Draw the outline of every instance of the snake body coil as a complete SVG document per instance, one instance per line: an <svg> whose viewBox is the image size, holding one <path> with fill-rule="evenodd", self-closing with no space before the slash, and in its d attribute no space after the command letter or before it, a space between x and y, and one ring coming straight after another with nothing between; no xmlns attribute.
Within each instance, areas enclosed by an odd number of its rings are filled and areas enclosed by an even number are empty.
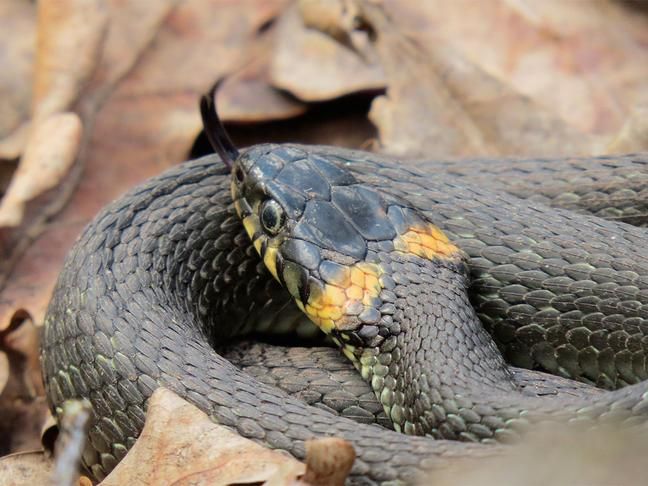
<svg viewBox="0 0 648 486"><path fill-rule="evenodd" d="M91 400L95 416L84 461L97 477L104 477L125 454L143 427L146 400L158 385L171 389L241 435L303 457L303 440L322 435L337 435L352 442L358 455L351 481L360 484L412 479L417 473L434 467L447 457L497 454L502 446L412 437L346 419L307 405L249 377L212 349L229 338L273 326L275 317L296 310L287 306L292 297L309 300L299 288L284 292L261 263L237 215L229 193L230 180L214 156L183 164L144 184L105 209L84 232L66 262L50 304L44 330L42 358L47 394L57 412L65 399L82 397ZM466 256L472 277L471 300L500 348L511 362L585 380L611 389L647 378L648 254L644 229L544 206L481 189L455 177L444 177L430 170L408 170L388 160L363 153L323 147L259 145L242 154L249 168L258 163L294 164L299 161L336 168L376 193L400 200L442 229ZM455 384L473 350L483 357L471 366L476 375L462 383L469 394L480 369L499 370L498 374L485 376L479 391L487 398L481 402L448 386L440 388L447 428L432 427L434 435L454 437L473 424L465 439L481 439L502 433L536 404L510 394L514 387L494 345L473 327L463 328L457 319L470 318L467 299L455 290L449 290L457 315L443 315L470 344L451 331L435 341L442 354L447 345L455 348L438 372ZM585 401L562 399L551 406L593 418L606 414L629 419L646 413L646 385L641 383ZM441 277L461 289L466 280L452 268ZM413 344L403 341L397 349L404 354ZM373 330L359 336L365 346ZM403 429L413 428L403 419Z"/></svg>

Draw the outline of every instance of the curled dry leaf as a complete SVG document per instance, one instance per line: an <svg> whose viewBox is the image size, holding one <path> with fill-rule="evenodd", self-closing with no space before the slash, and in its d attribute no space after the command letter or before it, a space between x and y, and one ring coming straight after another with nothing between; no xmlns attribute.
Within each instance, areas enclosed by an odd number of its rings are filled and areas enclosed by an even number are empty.
<svg viewBox="0 0 648 486"><path fill-rule="evenodd" d="M52 460L45 455L42 451L29 451L5 456L0 458L0 477L4 486L46 485L50 483L50 476L53 466Z"/></svg>
<svg viewBox="0 0 648 486"><path fill-rule="evenodd" d="M634 108L646 102L645 80L648 73L648 51L640 48L648 41L647 17L636 14L628 5L613 1L564 3L559 1L533 3L460 0L456 2L437 0L414 3L394 1L353 0L329 2L302 0L299 4L303 23L341 41L341 33L348 32L349 23L340 12L345 7L356 15L358 25L367 24L377 40L378 57L374 62L384 69L389 94L376 100L370 115L379 130L383 152L429 157L467 155L568 155L600 153L625 124L619 143L631 132L632 145L612 143L607 150L623 147L645 148L636 121L628 120ZM304 98L332 65L337 66L337 78L357 80L356 71L349 70L332 55L321 55L313 69L307 70L291 64L275 62L273 72L277 84ZM287 32L280 37L276 57L281 60L282 40L302 28L295 20L283 19ZM307 67L292 45L291 56ZM374 52L371 44L365 51Z"/></svg>
<svg viewBox="0 0 648 486"><path fill-rule="evenodd" d="M82 127L79 117L74 113L57 113L44 118L36 119L25 151L15 174L5 195L0 204L0 227L16 226L21 223L26 203L46 191L56 186L69 170L76 158L81 138Z"/></svg>
<svg viewBox="0 0 648 486"><path fill-rule="evenodd" d="M207 415L168 390L158 389L150 399L144 429L133 447L101 485L106 486L130 484L136 479L138 484L211 485L215 486L268 481L268 485L280 485L288 483L304 472L304 465L287 455L267 449L212 422Z"/></svg>
<svg viewBox="0 0 648 486"><path fill-rule="evenodd" d="M645 79L648 75L648 52L644 47L648 39L648 17L637 14L628 3L605 0L598 2L563 2L559 1L525 2L511 1L505 2L460 0L453 2L438 0L414 3L385 0L384 4L394 30L408 36L429 53L433 73L452 95L450 101L466 113L493 153L527 155L594 153L604 150L605 144L617 134L635 107L646 103ZM397 128L413 118L405 111L399 116L394 115L391 125ZM471 66L469 71L463 72L460 64ZM358 0L360 5L369 5L369 1ZM418 78L428 80L421 71ZM443 51L454 53L449 58ZM459 62L455 67L452 56ZM425 125L427 119L418 119Z"/></svg>
<svg viewBox="0 0 648 486"><path fill-rule="evenodd" d="M342 45L328 35L317 30L306 27L296 7L286 9L278 21L276 45L271 61L270 74L273 85L286 90L303 101L320 101L335 98L355 92L380 89L384 87L383 67L378 63L366 60L372 56L368 52L365 60L350 48Z"/></svg>
<svg viewBox="0 0 648 486"><path fill-rule="evenodd" d="M379 56L387 74L388 94L375 100L369 117L378 127L383 150L389 153L433 157L457 155L514 155L530 150L536 155L547 155L561 153L590 153L594 145L592 141L549 112L534 104L532 100L488 74L446 45L424 45L405 34L380 6L360 1L362 16L376 33Z"/></svg>
<svg viewBox="0 0 648 486"><path fill-rule="evenodd" d="M645 88L648 66L648 51L645 47L648 40L648 17L632 7L642 2L621 2L614 0L602 0L594 2L566 2L558 0L547 0L539 2L485 0L478 2L463 0L449 2L434 0L412 4L395 0L385 0L390 14L396 23L425 45L446 44L488 73L510 85L512 89L529 97L581 132L611 137L618 132L632 108L648 101L648 92Z"/></svg>
<svg viewBox="0 0 648 486"><path fill-rule="evenodd" d="M93 72L98 61L107 24L107 12L103 0L43 0L38 3L38 36L36 66L33 90L32 117L37 118L68 110L77 98L79 92Z"/></svg>
<svg viewBox="0 0 648 486"><path fill-rule="evenodd" d="M248 123L254 122L292 118L304 114L307 109L306 105L286 95L275 89L269 84L265 70L266 66L256 63L243 71L225 80L218 94L218 108L221 119L225 121L244 122Z"/></svg>
<svg viewBox="0 0 648 486"><path fill-rule="evenodd" d="M0 112L0 159L13 159L18 157L22 144L18 136L13 140L6 139L12 132L16 131L29 116L31 97L31 81L33 70L33 62L36 42L35 27L36 7L34 3L21 0L3 0L0 4L0 44L2 48L2 70L0 70L0 98L2 102L2 108Z"/></svg>
<svg viewBox="0 0 648 486"><path fill-rule="evenodd" d="M21 57L10 61L11 69L7 72L18 73L21 77L14 75L14 81L3 98L10 100L9 106L26 106L31 101L31 118L37 119L68 110L77 99L78 95L97 65L107 23L106 9L102 0L43 0L37 4L37 31L33 30L36 25L32 16L27 21L24 7L18 12L0 12L0 20L10 20L22 27L22 31L12 37L12 41L4 44L13 47L8 52L19 50ZM15 123L14 131L0 141L0 157L10 159L19 157L27 145L31 143L34 127L26 119L26 112L20 112L20 124ZM14 226L17 213L13 213L5 222ZM9 114L4 112L0 120L0 134L4 120ZM31 51L36 43L35 67ZM25 6L30 5L26 2L19 2ZM30 66L22 67L28 61ZM12 1L10 5L20 3Z"/></svg>
<svg viewBox="0 0 648 486"><path fill-rule="evenodd" d="M40 447L40 435L41 427L49 413L45 401L39 361L39 331L32 321L26 318L14 320L9 328L0 332L0 354L9 366L7 380L0 392L0 454L34 449Z"/></svg>

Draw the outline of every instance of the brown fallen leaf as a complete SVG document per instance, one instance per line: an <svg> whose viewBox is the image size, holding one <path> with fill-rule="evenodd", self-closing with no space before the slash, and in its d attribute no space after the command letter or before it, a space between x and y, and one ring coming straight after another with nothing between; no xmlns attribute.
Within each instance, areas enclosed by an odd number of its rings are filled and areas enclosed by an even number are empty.
<svg viewBox="0 0 648 486"><path fill-rule="evenodd" d="M472 0L411 2L384 0L387 11L401 32L406 32L424 46L447 45L461 57L507 85L514 91L528 97L580 132L610 137L618 132L633 108L648 101L648 92L645 88L648 68L648 51L645 47L648 40L648 17L632 7L642 3L611 0L565 2L560 0L545 0L540 2L487 0L476 2ZM479 85L474 85L474 91L479 91Z"/></svg>
<svg viewBox="0 0 648 486"><path fill-rule="evenodd" d="M355 52L348 47L343 46L327 35L314 29L306 27L296 7L286 10L277 22L276 45L271 59L270 76L274 86L288 91L301 100L309 102L327 100L355 92L382 89L384 85L383 67L379 63L363 59ZM366 37L365 33L359 32L360 36Z"/></svg>
<svg viewBox="0 0 648 486"><path fill-rule="evenodd" d="M222 120L228 122L247 123L294 118L307 112L307 105L287 95L272 87L268 79L267 66L265 62L256 61L241 71L226 79L218 92L218 105L219 115Z"/></svg>
<svg viewBox="0 0 648 486"><path fill-rule="evenodd" d="M81 123L76 114L59 114L71 107L96 65L106 23L103 5L99 0L88 2L76 0L46 0L38 4L37 50L33 79L29 80L33 86L31 106L31 120L22 124L0 147L15 156L22 154L29 143L27 158L21 159L0 207L0 250L6 257L0 261L0 289L4 286L19 255L26 249L47 219L64 205L78 177L65 177L79 172L69 170L75 161L80 142ZM27 203L45 192L46 196L30 208L26 207ZM8 320L0 321L0 329L4 328ZM63 187L56 191L49 190L63 183ZM31 213L25 218L25 212Z"/></svg>
<svg viewBox="0 0 648 486"><path fill-rule="evenodd" d="M33 89L32 114L34 119L69 110L97 65L107 26L107 10L102 0L43 0L38 3L38 36L36 66Z"/></svg>
<svg viewBox="0 0 648 486"><path fill-rule="evenodd" d="M131 484L135 477L138 484L147 485L161 484L178 485L182 484L223 486L232 484L261 483L269 486L287 484L304 472L305 466L290 456L263 447L230 431L226 428L212 422L207 415L168 390L158 389L150 399L144 429L133 447L113 471L101 482L101 486Z"/></svg>
<svg viewBox="0 0 648 486"><path fill-rule="evenodd" d="M22 0L3 0L0 4L0 45L2 45L2 58L3 68L0 72L0 97L3 101L0 113L0 159L13 159L18 157L22 145L18 139L5 142L5 138L18 129L29 117L31 98L31 81L33 70L33 61L35 53L35 27L36 5L32 2L26 2Z"/></svg>
<svg viewBox="0 0 648 486"><path fill-rule="evenodd" d="M0 369L6 366L2 372L7 378L0 390L0 455L21 451L34 449L40 447L40 436L41 428L49 413L45 398L40 369L39 354L39 330L31 320L16 318L6 330L0 331Z"/></svg>
<svg viewBox="0 0 648 486"><path fill-rule="evenodd" d="M46 191L56 187L61 179L68 173L77 156L82 130L81 121L75 113L68 112L64 113L55 113L35 120L24 152L17 169L7 190L0 203L0 227L17 226L22 222L26 204L30 201Z"/></svg>
<svg viewBox="0 0 648 486"><path fill-rule="evenodd" d="M52 460L39 450L39 451L22 452L2 457L0 457L0 476L3 486L16 486L39 485L49 484L51 472L53 465Z"/></svg>
<svg viewBox="0 0 648 486"><path fill-rule="evenodd" d="M33 121L69 110L97 64L106 26L106 13L102 0L45 0L37 3L37 27L35 65L28 68L34 72L33 76L23 76L22 85L33 87L29 93L31 104L30 116ZM0 142L0 156L6 158L18 157L32 138L31 132L38 129L25 119L23 113L22 124L15 126L15 131ZM17 38L30 46L34 43L34 39L27 39L27 34L34 34L35 21L23 21L25 28ZM0 12L0 19L24 19L24 12ZM13 89L8 99L18 98L20 90ZM57 181L53 180L49 186L55 186ZM12 67L21 63L14 61ZM18 211L13 217L19 216ZM23 180L20 184L26 184Z"/></svg>
<svg viewBox="0 0 648 486"><path fill-rule="evenodd" d="M274 62L272 73L277 84L305 100L332 71L341 85L347 79L358 81L358 69L338 60L337 53L322 47L299 51L306 42L291 43L293 34L301 36L305 24L328 34L331 41L353 33L351 23L342 16L332 14L350 3L355 4L357 25L367 24L377 45L370 44L364 51L373 64L382 66L388 81L388 95L376 99L370 117L378 128L382 150L392 153L431 157L466 155L568 155L600 153L626 145L610 144L628 120L636 106L646 105L645 79L648 72L648 51L641 48L648 40L648 17L639 15L627 4L611 0L569 3L550 0L538 3L485 1L476 3L470 0L414 2L360 0L323 2L316 0L301 0L302 26L293 18L281 20L280 26L285 25L287 63ZM632 132L633 147L648 148L642 138ZM280 36L276 56L281 56L284 47ZM338 48L353 57L352 51L338 43ZM337 96L353 91L349 89L328 93ZM309 55L315 62L296 60ZM356 63L363 57L355 54ZM371 54L376 47L379 56Z"/></svg>
<svg viewBox="0 0 648 486"><path fill-rule="evenodd" d="M398 24L391 20L384 9L368 2L359 1L362 16L376 33L376 46L387 76L387 95L375 99L369 116L379 130L382 149L389 153L431 157L482 155L512 155L531 150L536 155L554 155L562 153L591 153L595 145L594 140L572 128L563 121L528 98L485 72L452 49L442 44L423 44L407 35Z"/></svg>

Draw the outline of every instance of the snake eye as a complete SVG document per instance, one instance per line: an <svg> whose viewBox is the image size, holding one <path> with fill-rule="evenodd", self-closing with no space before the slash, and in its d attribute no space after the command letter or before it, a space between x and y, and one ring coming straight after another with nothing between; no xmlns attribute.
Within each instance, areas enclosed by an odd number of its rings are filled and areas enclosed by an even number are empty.
<svg viewBox="0 0 648 486"><path fill-rule="evenodd" d="M261 223L266 231L272 234L277 234L283 226L285 222L285 214L283 209L276 201L269 199L262 203L260 214Z"/></svg>

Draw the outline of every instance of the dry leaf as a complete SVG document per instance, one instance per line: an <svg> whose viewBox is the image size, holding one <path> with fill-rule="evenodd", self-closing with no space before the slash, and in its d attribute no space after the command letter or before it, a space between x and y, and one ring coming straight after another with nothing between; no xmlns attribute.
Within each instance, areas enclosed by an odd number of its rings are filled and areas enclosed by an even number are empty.
<svg viewBox="0 0 648 486"><path fill-rule="evenodd" d="M382 150L392 153L431 157L466 155L568 155L602 153L627 121L634 108L646 103L645 79L648 73L648 51L641 48L648 40L647 17L638 15L628 5L611 0L569 3L550 1L536 3L488 0L475 3L470 0L414 2L355 0L356 7L378 40L379 57L368 56L384 69L388 87L388 96L376 100L370 116L379 129ZM294 42L295 37L305 35L304 27L292 15L280 21L286 32L280 36L272 71L276 84L307 100L332 71L338 83L358 80L358 69L339 61L337 51L321 46L305 50L306 42ZM330 14L350 2L340 1L303 0L300 4L305 22L336 38L343 32L349 33L349 22L341 15ZM319 99L353 92L353 87L314 96ZM633 147L648 149L646 142L632 131ZM351 50L338 44L338 49L353 57ZM613 144L611 149L630 145ZM377 15L383 5L385 15ZM363 57L355 55L356 63Z"/></svg>
<svg viewBox="0 0 648 486"><path fill-rule="evenodd" d="M412 38L430 54L434 70L452 94L451 100L467 113L492 153L537 155L560 154L588 154L603 151L608 141L615 137L635 106L646 103L645 79L648 75L648 51L642 48L648 41L648 17L639 15L622 2L607 0L596 2L524 2L513 0L502 2L490 0L475 2L464 0L454 2L432 1L414 4L387 0L385 4L394 29ZM405 113L393 121L394 126L412 119ZM436 156L431 145L421 152ZM469 66L469 72L462 72L461 65Z"/></svg>
<svg viewBox="0 0 648 486"><path fill-rule="evenodd" d="M38 43L32 105L32 117L36 119L69 110L84 85L94 70L98 60L107 23L107 13L103 0L40 0L38 4Z"/></svg>
<svg viewBox="0 0 648 486"><path fill-rule="evenodd" d="M239 72L226 79L218 93L217 104L220 118L224 121L243 122L247 123L286 119L302 115L308 110L306 104L286 95L271 86L267 70L268 68L266 59L269 54L266 43L261 43L261 52L253 54L256 60Z"/></svg>
<svg viewBox="0 0 648 486"><path fill-rule="evenodd" d="M323 33L305 26L296 8L289 8L278 21L276 46L271 60L270 74L273 85L288 91L303 101L321 101L339 97L354 92L381 89L385 86L382 66L378 63L362 59L356 52L339 44L332 38Z"/></svg>
<svg viewBox="0 0 648 486"><path fill-rule="evenodd" d="M3 486L16 486L39 485L49 484L50 476L53 465L52 461L44 455L43 451L32 451L13 454L0 458L0 476Z"/></svg>
<svg viewBox="0 0 648 486"><path fill-rule="evenodd" d="M75 160L78 152L82 129L79 117L74 113L57 113L35 120L23 156L6 193L0 203L0 227L17 226L22 222L25 206L28 202L46 191L57 186L60 181L68 172Z"/></svg>
<svg viewBox="0 0 648 486"><path fill-rule="evenodd" d="M0 455L15 452L34 449L40 447L40 436L41 428L49 413L45 399L40 369L39 354L39 329L28 319L20 320L16 319L9 328L0 332L0 363L6 362L6 381L0 390Z"/></svg>
<svg viewBox="0 0 648 486"><path fill-rule="evenodd" d="M31 83L33 68L33 61L35 50L35 12L36 8L33 2L27 2L23 0L3 0L0 4L0 44L2 48L2 62L3 68L0 72L0 99L2 99L2 110L0 110L0 158L14 159L17 155L9 150L2 139L8 136L22 124L29 116L31 96Z"/></svg>
<svg viewBox="0 0 648 486"><path fill-rule="evenodd" d="M211 421L207 415L168 390L158 389L150 399L144 429L133 447L101 485L105 486L129 484L137 477L138 484L208 485L212 486L260 482L267 481L268 486L286 484L304 472L305 466L288 455L265 448Z"/></svg>
<svg viewBox="0 0 648 486"><path fill-rule="evenodd" d="M14 132L10 133L2 131L2 124L10 112L4 113L0 119L0 134L6 133L6 138L0 140L0 157L9 159L18 157L31 140L33 127L27 119L26 107L31 105L31 118L45 118L50 115L68 110L77 98L78 94L96 66L106 25L105 9L101 0L46 0L38 2L37 10L38 36L35 35L36 17L29 3L13 1L8 4L10 11L0 11L0 21L12 22L11 29L1 30L10 34L18 27L17 35L12 35L11 42L3 43L12 47L9 53L18 53L17 57L6 60L11 69L6 70L13 74L11 85L3 99L11 100L10 106L22 107L18 120L13 120ZM34 67L33 53L34 45L37 45ZM14 221L19 211L11 215ZM5 223L13 220L5 218Z"/></svg>
<svg viewBox="0 0 648 486"><path fill-rule="evenodd" d="M611 0L565 2L560 0L533 2L518 0L485 0L477 2L471 0L411 2L384 0L388 13L401 32L406 32L431 51L433 46L446 45L457 52L461 57L508 85L514 91L527 96L539 106L544 107L582 133L609 135L617 134L633 107L648 102L648 92L645 88L648 71L648 17L632 7L641 2L622 2Z"/></svg>
<svg viewBox="0 0 648 486"><path fill-rule="evenodd" d="M534 104L531 99L518 93L465 59L457 52L442 44L430 44L426 46L404 34L401 26L391 21L383 9L365 3L361 14L376 32L377 48L387 76L387 95L376 99L369 116L379 129L381 145L389 153L431 157L445 157L453 155L514 155L530 150L536 155L554 155L560 153L592 153L594 142L549 112Z"/></svg>

